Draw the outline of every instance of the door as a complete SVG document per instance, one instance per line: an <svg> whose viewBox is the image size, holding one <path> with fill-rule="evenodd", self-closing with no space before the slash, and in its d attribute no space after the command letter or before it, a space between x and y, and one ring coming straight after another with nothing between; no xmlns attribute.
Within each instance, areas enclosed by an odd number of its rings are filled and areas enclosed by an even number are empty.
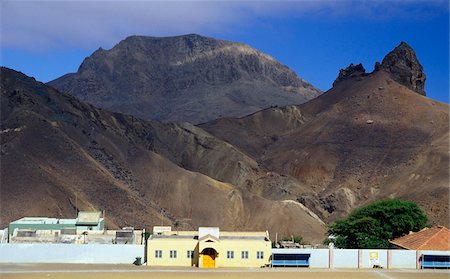
<svg viewBox="0 0 450 279"><path fill-rule="evenodd" d="M215 268L215 260L214 255L208 255L204 254L203 257L203 268Z"/></svg>

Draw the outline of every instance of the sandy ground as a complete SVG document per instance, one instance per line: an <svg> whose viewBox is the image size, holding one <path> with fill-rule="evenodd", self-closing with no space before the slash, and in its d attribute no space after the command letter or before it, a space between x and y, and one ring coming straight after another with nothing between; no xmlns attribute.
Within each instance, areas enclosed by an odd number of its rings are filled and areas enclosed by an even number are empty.
<svg viewBox="0 0 450 279"><path fill-rule="evenodd" d="M150 268L144 266L138 267L127 265L54 265L13 264L15 265L0 265L0 279L17 278L22 278L26 279L37 278L73 279L77 278L90 279L97 279L106 278L110 279L123 278L137 279L146 278L165 278L169 279L190 278L212 278L235 279L255 279L278 278L289 279L294 278L317 279L321 278L328 279L355 279L359 278L370 279L382 278L387 279L417 278L432 279L446 279L450 278L450 270L444 270L350 270L338 269L334 270L324 269L287 269L283 268L271 269L225 269L205 270L194 268L158 268L154 267Z"/></svg>

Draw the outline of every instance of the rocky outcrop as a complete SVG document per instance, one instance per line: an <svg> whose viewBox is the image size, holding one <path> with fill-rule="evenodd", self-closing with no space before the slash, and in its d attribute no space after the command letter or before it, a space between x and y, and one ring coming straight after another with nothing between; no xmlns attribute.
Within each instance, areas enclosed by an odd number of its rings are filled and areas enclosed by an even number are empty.
<svg viewBox="0 0 450 279"><path fill-rule="evenodd" d="M344 80L357 77L361 77L366 75L366 71L362 64L354 65L352 62L347 68L343 69L341 69L337 78L333 83L333 86Z"/></svg>
<svg viewBox="0 0 450 279"><path fill-rule="evenodd" d="M385 56L381 64L375 66L375 70L382 70L386 71L391 75L392 79L396 81L410 89L422 95L426 95L424 89L426 77L422 66L419 62L413 49L405 42L401 42L397 47Z"/></svg>

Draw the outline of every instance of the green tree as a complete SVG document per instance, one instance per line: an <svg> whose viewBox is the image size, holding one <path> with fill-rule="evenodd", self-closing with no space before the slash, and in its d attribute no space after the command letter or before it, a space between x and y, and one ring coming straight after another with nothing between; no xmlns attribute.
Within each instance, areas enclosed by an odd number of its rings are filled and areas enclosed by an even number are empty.
<svg viewBox="0 0 450 279"><path fill-rule="evenodd" d="M325 242L334 242L335 246L339 248L388 248L390 239L398 238L412 231L418 231L425 227L427 223L427 215L413 202L396 199L388 199L376 202L354 210L345 218L335 222L328 227L328 236L334 236L334 240L328 240Z"/></svg>

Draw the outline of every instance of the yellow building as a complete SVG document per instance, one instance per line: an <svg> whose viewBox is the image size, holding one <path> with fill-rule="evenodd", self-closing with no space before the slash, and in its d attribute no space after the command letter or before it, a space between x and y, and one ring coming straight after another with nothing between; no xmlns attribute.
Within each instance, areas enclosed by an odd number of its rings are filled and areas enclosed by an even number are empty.
<svg viewBox="0 0 450 279"><path fill-rule="evenodd" d="M172 231L170 227L154 227L153 234L148 240L147 261L147 265L156 266L196 266L202 268L235 267L260 267L269 265L271 253L271 243L268 232L223 232L215 227L200 227L198 231Z"/></svg>

